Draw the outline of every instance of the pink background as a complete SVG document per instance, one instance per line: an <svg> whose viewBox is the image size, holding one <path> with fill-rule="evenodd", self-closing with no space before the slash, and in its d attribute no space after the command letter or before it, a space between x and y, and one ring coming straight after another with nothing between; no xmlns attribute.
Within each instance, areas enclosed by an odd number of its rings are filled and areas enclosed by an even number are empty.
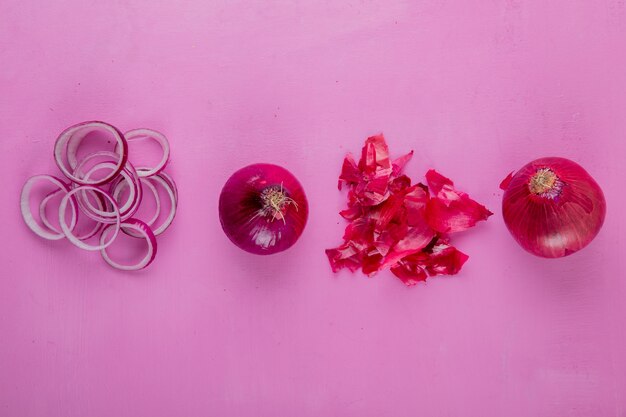
<svg viewBox="0 0 626 417"><path fill-rule="evenodd" d="M3 180L0 300L0 416L31 416L478 416L626 416L626 309L624 191L626 144L626 5L623 0L321 1L182 0L72 1L1 0L0 9L0 176ZM147 126L163 131L172 141L171 171L180 185L181 205L173 227L160 240L158 259L146 271L129 274L112 270L94 253L84 253L65 242L43 242L27 230L18 213L18 191L28 175L56 172L51 156L54 138L66 126L88 119L102 119L125 129ZM323 249L338 244L345 225L337 213L346 198L334 188L344 152L358 152L365 137L383 130L395 156L414 148L416 152L407 172L417 180L430 167L440 170L496 214L486 223L455 240L470 259L459 276L434 279L410 289L386 272L372 279L330 271ZM585 166L606 192L608 212L604 229L587 249L563 260L543 260L525 254L510 237L501 219L499 182L507 173L533 158L551 155L570 157ZM299 243L286 253L268 257L249 256L232 245L222 233L217 216L217 194L228 176L242 165L260 161L282 164L297 175L310 197L310 221Z"/></svg>

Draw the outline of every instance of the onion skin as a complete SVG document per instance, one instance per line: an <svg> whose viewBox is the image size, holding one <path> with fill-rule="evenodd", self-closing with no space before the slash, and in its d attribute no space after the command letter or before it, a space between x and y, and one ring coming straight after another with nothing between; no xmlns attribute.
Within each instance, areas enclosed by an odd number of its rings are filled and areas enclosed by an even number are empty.
<svg viewBox="0 0 626 417"><path fill-rule="evenodd" d="M602 190L593 178L578 164L568 159L557 157L547 157L532 161L502 183L501 188L505 190L502 208L505 224L515 239L525 250L540 257L553 258L563 257L578 251L588 245L598 233L605 219L606 203Z"/></svg>
<svg viewBox="0 0 626 417"><path fill-rule="evenodd" d="M308 217L308 203L302 186L290 172L278 165L260 163L247 166L237 171L228 179L221 192L219 202L219 216L222 227L228 238L238 247L253 254L268 255L286 250L296 242L302 233ZM262 196L268 191L274 191L279 198L280 211L269 206Z"/></svg>

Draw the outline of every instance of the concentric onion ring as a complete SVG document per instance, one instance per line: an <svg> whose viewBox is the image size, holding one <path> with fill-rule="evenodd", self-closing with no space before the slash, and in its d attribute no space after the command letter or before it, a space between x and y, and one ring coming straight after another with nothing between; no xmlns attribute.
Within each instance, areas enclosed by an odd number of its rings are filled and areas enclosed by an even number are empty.
<svg viewBox="0 0 626 417"><path fill-rule="evenodd" d="M168 215L164 221L159 227L154 230L154 235L157 236L163 233L170 225L173 221L176 214L177 208L177 200L172 185L159 174L157 174L147 179L151 181L155 182L163 187L166 191L170 199L170 211Z"/></svg>
<svg viewBox="0 0 626 417"><path fill-rule="evenodd" d="M55 197L62 192L67 192L61 189L59 189L50 193L45 197L41 200L39 207L39 216L42 224L52 231L56 233L62 233L58 228L51 223L47 217L46 212L47 206L50 200Z"/></svg>
<svg viewBox="0 0 626 417"><path fill-rule="evenodd" d="M139 181L139 177L136 171L130 162L127 163L117 177L113 180L109 189L116 201L118 196L115 192L122 180L132 186L127 201L120 208L120 214L123 221L131 217L138 210L142 197L142 189ZM74 176L81 178L88 181L94 173L104 168L115 169L116 167L115 163L106 161L98 163L86 172L81 171L90 160L102 157L109 157L114 159L118 159L119 155L112 152L104 151L99 151L86 156L83 160L78 163L74 170ZM106 212L98 211L81 193L78 200L79 206L85 210L85 214L92 219L96 219L90 213L103 217L109 217Z"/></svg>
<svg viewBox="0 0 626 417"><path fill-rule="evenodd" d="M135 265L123 265L112 260L108 254L105 247L100 250L102 256L106 263L117 269L130 271L142 269L148 266L155 258L157 251L157 243L155 235L147 224L137 219L131 218L121 224L121 227L124 231L133 232L128 234L134 237L143 237L146 241L148 245L148 251L145 257ZM101 235L100 239L101 245L105 241L113 225L111 225L106 227Z"/></svg>
<svg viewBox="0 0 626 417"><path fill-rule="evenodd" d="M59 240L65 238L65 234L50 226L48 222L42 219L42 223L50 230L43 229L35 220L30 207L30 195L33 185L37 182L43 180L48 181L65 193L69 193L70 189L69 186L58 178L48 175L37 175L28 179L25 183L22 189L20 201L20 206L22 215L27 226L37 235L48 240ZM71 201L72 209L72 217L69 229L73 229L76 223L77 211L74 201ZM55 191L47 196L44 200L48 198L57 191Z"/></svg>
<svg viewBox="0 0 626 417"><path fill-rule="evenodd" d="M156 235L163 233L171 224L176 213L178 194L174 180L163 171L169 159L170 149L165 135L150 129L135 129L128 132L130 140L151 139L159 143L163 151L162 159L152 167L135 168L128 160L128 142L120 130L105 122L91 121L72 126L62 132L56 140L54 148L54 158L61 172L70 180L70 184L50 175L38 175L27 180L22 190L20 203L22 215L28 227L38 236L51 240L58 240L66 237L73 245L88 251L100 251L104 260L112 267L123 270L136 270L149 266L156 254ZM106 249L118 238L120 230L132 237L146 239L149 251L144 258L134 265L124 265L112 260ZM33 184L41 180L49 181L58 188L44 196L39 205L40 222L36 221L31 210L30 202ZM92 149L91 144L84 148L84 156L78 157L80 147L86 137L93 131L107 133L114 141L113 151ZM141 206L144 186L148 187L155 198L155 212L147 223L132 217ZM169 213L154 232L150 227L159 221L162 204L157 186L163 187L167 193L171 203ZM50 221L47 213L52 199L62 194L58 209L59 227ZM80 213L96 223L94 227L78 235L74 232ZM97 244L91 244L86 241L101 232ZM96 172L107 169L103 176ZM66 212L71 205L71 216ZM127 195L122 193L129 187Z"/></svg>
<svg viewBox="0 0 626 417"><path fill-rule="evenodd" d="M64 234L67 239L76 246L82 249L90 251L95 251L103 249L113 243L119 232L121 227L121 220L117 204L113 198L106 192L94 186L86 185L82 185L71 190L65 195L61 201L59 208L59 223ZM68 203L74 194L87 190L98 193L105 197L109 204L113 213L115 213L114 233L112 237L109 241L103 243L101 238L100 245L95 246L87 244L74 235L73 234L71 229L67 224L65 217L65 213Z"/></svg>
<svg viewBox="0 0 626 417"><path fill-rule="evenodd" d="M148 138L157 141L163 150L163 154L162 158L154 167L148 168L144 168L140 171L138 170L139 177L149 177L160 173L165 167L169 159L170 150L168 141L164 135L157 131L140 127L139 129L130 130L124 134L125 139L129 142Z"/></svg>
<svg viewBox="0 0 626 417"><path fill-rule="evenodd" d="M42 200L40 204L39 209L40 218L43 224L51 230L58 233L62 233L51 223L47 217L46 212L47 206L50 200L62 192L66 192L60 189L51 193ZM99 232L104 225L100 222L96 221L93 228L85 233L81 236L76 236L80 240L85 240L90 238ZM96 199L100 210L104 209L104 201L100 198ZM70 225L70 229L73 231L75 226L77 222L75 218Z"/></svg>
<svg viewBox="0 0 626 417"><path fill-rule="evenodd" d="M57 165L64 175L73 182L82 185L99 185L107 183L116 177L123 168L126 163L128 155L128 146L123 134L118 129L111 125L100 121L85 122L72 126L61 133L55 144L54 155ZM77 164L76 157L76 150L79 144L88 133L99 130L109 132L116 141L115 148L119 155L119 160L114 170L108 175L101 179L89 181L75 176L73 173L73 164ZM64 155L68 160L67 166L64 160Z"/></svg>
<svg viewBox="0 0 626 417"><path fill-rule="evenodd" d="M176 202L178 202L178 190L175 182L171 176L164 171L161 171L158 175L165 181L166 181L173 192Z"/></svg>
<svg viewBox="0 0 626 417"><path fill-rule="evenodd" d="M113 182L109 190L112 194L113 198L117 201L120 193L119 188L120 184L130 184L130 190L129 195L125 203L119 208L122 221L132 217L139 207L142 200L142 190L139 178L136 173L132 168L125 167L117 178ZM111 213L96 209L82 192L78 199L79 204L87 216L93 219L109 218L109 221L102 221L105 223L113 223ZM91 172L104 168L110 167L114 164L103 162L96 165L85 175L87 179Z"/></svg>
<svg viewBox="0 0 626 417"><path fill-rule="evenodd" d="M159 194L156 188L152 183L149 178L142 177L139 178L142 188L145 186L151 191L154 197L155 201L155 212L153 215L153 217L148 220L137 219L145 222L148 226L152 226L156 221L160 215L161 207L160 199ZM113 197L117 201L119 196L124 189L128 186L128 182L119 182L119 184L114 188Z"/></svg>

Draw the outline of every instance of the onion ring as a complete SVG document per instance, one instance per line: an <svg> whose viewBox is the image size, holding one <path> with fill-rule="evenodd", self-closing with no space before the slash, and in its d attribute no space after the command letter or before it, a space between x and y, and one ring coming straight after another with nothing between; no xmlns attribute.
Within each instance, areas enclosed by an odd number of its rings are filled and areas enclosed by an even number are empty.
<svg viewBox="0 0 626 417"><path fill-rule="evenodd" d="M120 270L138 270L146 267L154 260L157 249L156 235L163 233L172 223L177 210L178 192L174 180L163 171L169 161L170 147L167 138L159 132L144 128L127 131L128 137L111 124L100 121L88 121L68 127L56 138L53 155L58 168L69 181L48 175L36 175L26 181L20 194L20 209L27 227L37 235L48 240L68 239L73 245L88 251L99 251L107 264ZM110 258L107 248L119 237L120 230L132 237L145 239L149 248L146 256L134 265L121 264ZM129 140L141 141L146 139L156 141L163 151L159 161L142 168L135 168L129 161ZM142 204L145 185L155 198L154 212L146 211L147 222L134 217ZM167 192L171 205L168 213L163 213L162 205L163 192L158 190L159 185ZM34 184L39 181L51 182L57 188L37 188L34 194ZM61 197L58 206L58 223L50 220L57 203L56 197ZM37 201L39 218L35 218L34 209ZM150 227L158 225L155 231ZM67 212L69 204L71 213Z"/></svg>
<svg viewBox="0 0 626 417"><path fill-rule="evenodd" d="M123 134L115 127L109 124L98 121L90 121L81 123L70 127L61 133L55 144L54 151L54 155L57 165L64 175L73 182L82 185L99 185L107 183L116 177L123 168L126 163L128 155L128 146ZM116 141L115 150L120 149L119 154L119 160L114 170L110 174L99 180L88 181L75 176L70 170L73 163L77 163L75 154L79 143L89 132L103 130L109 132ZM69 168L63 160L64 153L68 160ZM72 147L68 144L73 141Z"/></svg>
<svg viewBox="0 0 626 417"><path fill-rule="evenodd" d="M118 194L116 195L115 191L124 178L126 183L132 185L129 196L126 202L119 208L122 222L131 217L139 207L142 197L142 188L136 171L130 162L127 162L123 169L110 185L109 192L113 192L113 198L117 201ZM115 163L105 161L97 164L90 168L90 170L83 174L82 170L88 161L93 159L103 157L119 158L119 155L108 151L100 151L91 154L82 159L75 168L73 175L81 178L85 180L89 180L92 174L104 168L116 168ZM82 192L78 199L78 204L84 211L87 216L97 221L102 221L103 218L112 218L109 212L104 212L95 208ZM103 221L105 223L113 223L113 221Z"/></svg>
<svg viewBox="0 0 626 417"><path fill-rule="evenodd" d="M140 128L127 131L124 135L126 141L130 142L134 140L139 140L147 138L155 140L160 145L163 150L163 155L161 160L153 167L145 167L140 171L137 172L140 177L150 177L159 173L164 169L168 162L170 152L169 143L166 137L161 133L152 129Z"/></svg>
<svg viewBox="0 0 626 417"><path fill-rule="evenodd" d="M119 232L121 227L121 219L118 207L116 201L106 192L94 186L86 185L82 185L71 190L65 195L61 201L59 209L59 223L64 234L67 239L76 246L82 249L90 251L95 251L103 249L113 243ZM113 237L107 242L103 243L101 238L100 245L96 246L87 244L74 235L65 220L65 213L68 203L74 194L81 192L86 190L90 190L101 194L107 199L113 212L116 216L114 225L115 227L115 231Z"/></svg>
<svg viewBox="0 0 626 417"><path fill-rule="evenodd" d="M49 201L63 191L61 188L50 193L40 202L39 209L39 215L42 223L49 229L57 233L61 233L56 226L53 225L48 219L46 213L46 209ZM76 221L75 223L70 225L72 231L75 226Z"/></svg>
<svg viewBox="0 0 626 417"><path fill-rule="evenodd" d="M177 208L177 202L172 185L159 174L154 175L154 176L147 178L149 181L153 181L157 183L163 187L166 191L170 199L170 211L167 217L164 221L158 228L154 229L154 235L157 236L163 233L171 224L176 214Z"/></svg>
<svg viewBox="0 0 626 417"><path fill-rule="evenodd" d="M100 250L100 252L105 262L116 269L129 271L142 269L148 266L155 258L157 251L157 243L155 235L147 224L137 219L132 218L120 224L122 230L127 231L132 230L132 236L143 236L148 244L148 251L145 257L135 265L126 265L120 264L112 260L108 254L105 247ZM113 225L108 225L103 231L100 238L101 245L105 241Z"/></svg>
<svg viewBox="0 0 626 417"><path fill-rule="evenodd" d="M70 189L68 185L58 178L48 175L36 175L29 178L25 183L22 189L20 201L20 205L22 216L27 226L37 235L48 240L59 240L64 238L65 234L57 230L53 227L48 226L49 222L42 220L42 223L50 230L46 230L39 225L34 218L30 206L30 194L34 183L41 180L45 180L50 182L64 192L69 193ZM77 209L74 200L71 200L72 210L71 230L75 227L77 214ZM56 191L45 197L44 201L52 194L58 192ZM40 205L40 213L41 211L41 205L43 201Z"/></svg>
<svg viewBox="0 0 626 417"><path fill-rule="evenodd" d="M142 187L145 186L151 191L154 196L155 200L155 212L153 216L150 220L145 220L137 219L145 222L148 226L152 226L156 221L160 215L161 207L160 200L158 192L156 188L149 179L150 178L142 177L139 180ZM120 182L115 188L113 193L113 197L116 201L123 190L128 186L128 182ZM125 233L130 234L126 230Z"/></svg>

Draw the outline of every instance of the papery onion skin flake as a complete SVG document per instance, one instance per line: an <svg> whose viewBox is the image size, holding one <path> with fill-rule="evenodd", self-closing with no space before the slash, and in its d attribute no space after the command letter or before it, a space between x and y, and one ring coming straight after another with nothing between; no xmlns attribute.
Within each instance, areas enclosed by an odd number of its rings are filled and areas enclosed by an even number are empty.
<svg viewBox="0 0 626 417"><path fill-rule="evenodd" d="M219 216L222 227L228 238L238 247L253 254L268 255L283 251L294 245L303 232L308 216L308 203L302 186L291 172L278 165L263 163L258 163L244 167L237 171L228 179L221 192L219 200Z"/></svg>
<svg viewBox="0 0 626 417"><path fill-rule="evenodd" d="M350 154L344 160L339 180L339 190L345 184L348 188L348 207L339 214L349 221L343 237L344 243L338 247L325 250L333 272L346 268L353 272L359 269L370 277L387 268L409 287L434 275L452 275L458 273L469 257L450 245L448 234L463 231L488 218L492 213L464 193L455 189L451 180L433 170L428 171L426 175L428 186L421 183L414 184L402 171L413 155L412 151L394 160L389 159L389 151L384 136L380 134L367 139L358 163Z"/></svg>
<svg viewBox="0 0 626 417"><path fill-rule="evenodd" d="M505 191L503 195L502 210L505 223L512 235L522 248L535 255L548 258L562 257L575 253L588 245L600 231L606 215L606 201L601 188L585 169L575 162L561 157L547 157L535 160L527 164L518 171L507 176L500 186Z"/></svg>

